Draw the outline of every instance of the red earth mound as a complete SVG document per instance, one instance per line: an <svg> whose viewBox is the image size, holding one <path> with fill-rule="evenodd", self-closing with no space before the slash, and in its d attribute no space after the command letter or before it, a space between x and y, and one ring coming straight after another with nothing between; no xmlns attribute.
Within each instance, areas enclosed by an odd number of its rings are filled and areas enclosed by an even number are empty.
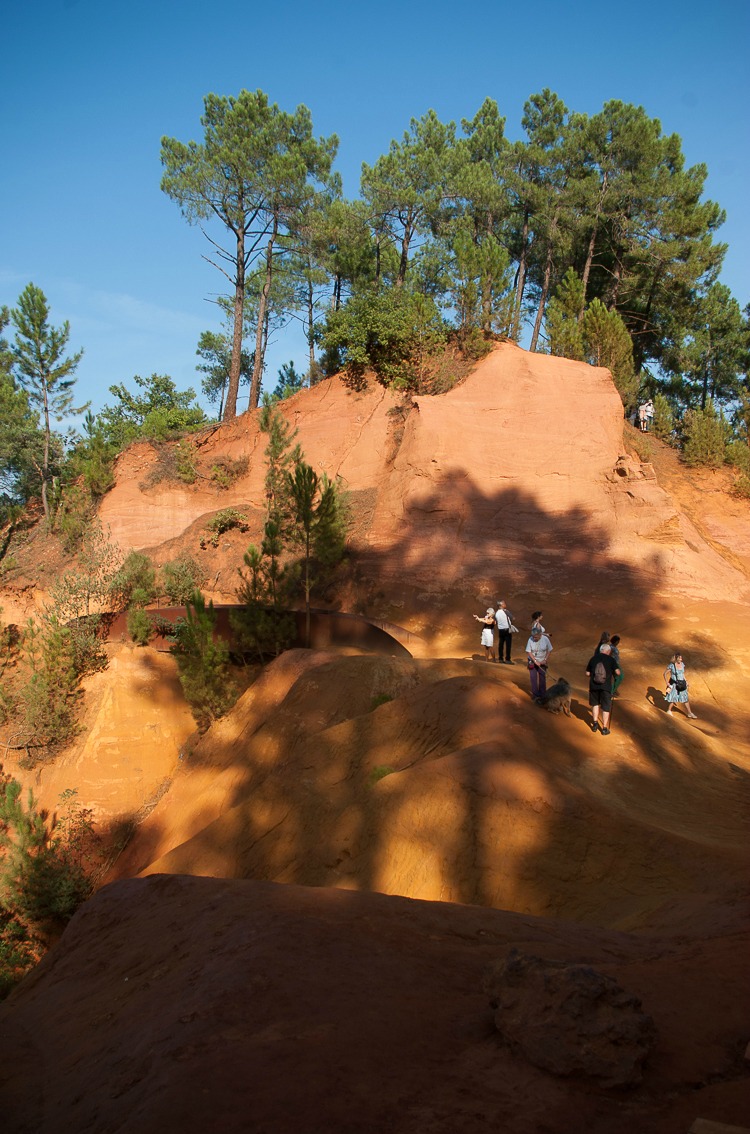
<svg viewBox="0 0 750 1134"><path fill-rule="evenodd" d="M744 676L750 667L750 507L726 495L726 475L685 470L672 450L623 428L621 404L607 372L503 345L450 393L404 402L375 384L356 394L333 379L283 404L310 463L345 481L354 520L350 564L334 602L408 629L413 658L376 657L354 651L289 651L252 681L231 713L202 736L195 734L169 656L112 642L110 669L89 679L83 737L53 764L28 771L5 761L52 809L61 790L74 786L100 822L136 830L109 877L152 876L108 886L82 910L60 943L0 1011L1 1083L18 1131L219 1129L440 1132L489 1129L556 1134L576 1129L687 1131L696 1115L741 1125L749 1112L745 1052L749 1001L746 960L750 723ZM481 971L518 944L544 957L594 964L641 998L661 1037L641 1088L618 1098L584 1083L551 1079L500 1047L481 988ZM263 519L263 439L253 414L196 438L197 487L154 481L155 450L140 444L124 453L101 516L123 548L147 548L160 564L186 549L203 562L215 600L232 601L237 565ZM543 607L554 645L551 669L572 683L572 718L550 715L530 702L525 668L485 664L473 615L504 597L525 632L532 609ZM601 630L619 631L625 675L609 738L589 733L585 666ZM664 716L662 669L676 648L686 656L696 721ZM6 621L22 619L44 596L20 575L0 595ZM243 511L249 529L200 548L205 522L227 505ZM210 467L221 458L248 458L248 471L224 491L210 481ZM523 657L526 632L515 639L515 660Z"/></svg>
<svg viewBox="0 0 750 1134"><path fill-rule="evenodd" d="M606 1134L634 1131L686 1134L697 1116L735 1124L747 1114L748 1078L740 1037L747 1036L747 936L734 924L705 938L623 934L493 910L331 890L162 875L108 886L80 911L57 946L0 1011L0 1092L6 1134L76 1134L88 1132L273 1134L414 1134L563 1134L584 1129ZM543 958L585 964L616 980L653 1018L659 1036L639 1085L612 1091L578 1074L561 1078L536 1068L500 1042L484 983L487 970L515 948Z"/></svg>

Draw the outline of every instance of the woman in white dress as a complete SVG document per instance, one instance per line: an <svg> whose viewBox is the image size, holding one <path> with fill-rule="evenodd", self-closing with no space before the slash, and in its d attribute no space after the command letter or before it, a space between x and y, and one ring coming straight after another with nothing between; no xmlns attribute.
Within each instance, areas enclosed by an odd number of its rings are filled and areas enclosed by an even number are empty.
<svg viewBox="0 0 750 1134"><path fill-rule="evenodd" d="M485 649L485 660L490 661L495 661L494 644L494 630L496 624L494 614L494 608L488 608L484 616L472 615L476 620L481 622L483 626L480 643Z"/></svg>

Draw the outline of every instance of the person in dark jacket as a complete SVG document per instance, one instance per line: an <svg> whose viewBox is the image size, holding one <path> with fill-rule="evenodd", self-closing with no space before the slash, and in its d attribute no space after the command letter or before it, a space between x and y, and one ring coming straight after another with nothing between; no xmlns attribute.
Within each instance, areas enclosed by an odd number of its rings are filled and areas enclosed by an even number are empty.
<svg viewBox="0 0 750 1134"><path fill-rule="evenodd" d="M610 721L613 680L620 672L612 655L612 648L609 642L603 642L587 664L586 674L589 678L589 703L592 709L591 731L595 733L600 728L599 719L601 713L601 735L610 735Z"/></svg>

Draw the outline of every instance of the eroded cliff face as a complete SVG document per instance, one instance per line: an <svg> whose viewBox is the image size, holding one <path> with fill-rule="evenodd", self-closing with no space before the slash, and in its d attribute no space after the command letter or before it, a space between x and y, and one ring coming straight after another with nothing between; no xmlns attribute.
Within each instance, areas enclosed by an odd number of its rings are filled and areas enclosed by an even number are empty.
<svg viewBox="0 0 750 1134"><path fill-rule="evenodd" d="M426 722L442 714L451 660L481 656L473 613L505 597L521 629L514 649L522 658L530 612L542 606L555 646L553 669L571 681L582 719L586 711L585 664L602 628L624 634L628 759L652 763L666 739L651 734L663 667L676 647L686 652L702 717L695 758L702 762L705 744L724 758L745 750L749 728L741 675L750 664L747 596L750 572L750 526L747 505L717 491L711 473L695 484L670 451L653 443L655 467L624 452L622 406L607 371L505 345L497 347L462 384L445 395L402 400L374 383L355 393L333 378L281 405L310 462L345 484L352 508L351 567L336 598L341 607L406 626L415 658L444 661L448 669L426 682L415 670L412 684L424 685L420 711ZM146 548L159 564L185 550L203 562L213 599L232 602L243 551L260 534L264 507L265 441L255 414L245 414L194 439L198 479L191 487L153 481L160 454L149 445L134 445L119 459L116 485L103 501L101 517L123 549ZM111 668L88 679L84 729L78 742L49 766L22 776L51 810L63 790L72 786L102 820L144 815L185 767L182 757L193 726L169 657L111 642ZM507 669L497 690L497 712L474 722L472 737L440 749L459 780L489 743L510 758L519 751L527 718L525 673ZM457 884L436 860L418 880L391 840L376 886L414 895L473 901L484 892L492 904L513 904L514 883L478 881L470 864ZM422 762L422 751L398 716L414 708L400 692L393 733L384 747L377 742L369 703L360 708L359 744L385 766ZM140 871L197 834L171 796L144 829L160 832L127 868ZM233 806L208 750L202 759L214 778L196 794L208 823ZM248 527L201 547L207 519L226 506L243 512ZM2 595L6 621L22 620L43 597L28 583L25 590ZM211 468L222 459L247 460L247 473L223 491L211 479ZM341 657L330 681L352 701L351 663ZM536 721L533 733L559 752L558 723ZM305 709L306 744L331 721ZM417 798L438 795L441 782L425 769L410 776L429 785ZM566 736L564 744L600 756L588 735ZM364 885L373 872L366 861L351 867L351 884ZM302 681L296 701L320 699L321 689ZM374 793L388 814L394 781ZM169 836L159 824L165 808L176 825ZM347 883L341 873L322 871L321 880ZM267 680L283 681L284 666L275 666ZM245 755L231 761L246 778ZM258 721L257 688L249 702ZM347 778L345 750L338 774Z"/></svg>
<svg viewBox="0 0 750 1134"><path fill-rule="evenodd" d="M338 602L408 627L413 657L380 657L351 650L289 650L262 671L227 716L199 737L182 698L171 656L113 640L108 669L87 679L83 735L52 765L18 773L52 811L61 790L73 787L100 824L134 832L109 875L117 881L84 906L58 945L0 1011L0 1100L10 1134L91 1130L248 1130L445 1134L499 1129L531 1134L586 1128L605 1134L638 1128L683 1134L700 1115L737 1126L747 1113L747 906L750 727L745 676L750 668L750 528L747 505L723 495L721 477L689 475L657 444L646 464L624 452L622 406L607 372L503 345L451 393L404 402L375 384L356 394L332 379L282 405L310 462L348 487L352 507L352 565ZM611 1093L581 1077L555 1078L497 1042L482 975L516 947L553 961L595 966L641 1000L660 1033L639 1088ZM134 445L119 460L116 486L102 504L102 520L124 549L147 549L159 563L185 550L202 560L214 599L231 602L242 552L263 524L264 438L252 413L195 438L199 481L187 488L153 478L159 455L150 446ZM555 716L532 704L523 657L530 612L543 606L554 644L550 671L572 685L572 716ZM620 633L624 677L609 737L590 733L586 665L602 629ZM472 613L506 597L518 624L513 667L485 663ZM677 647L687 659L695 720L664 716L662 668ZM248 528L201 549L205 521L225 506L244 512ZM221 458L248 459L247 473L224 491L210 480L211 467ZM30 610L43 599L30 580L1 596L6 610Z"/></svg>
<svg viewBox="0 0 750 1134"><path fill-rule="evenodd" d="M309 461L316 468L340 479L350 495L354 524L352 544L368 575L387 591L403 587L437 596L455 590L469 594L497 588L499 573L508 592L587 588L585 566L624 582L710 599L748 589L748 581L696 528L657 481L652 467L624 454L622 406L608 371L502 344L459 386L444 395L419 397L406 402L373 382L362 392L351 392L337 379L328 380L281 405ZM116 485L102 503L101 518L123 548L145 549L166 559L178 545L198 548L201 523L221 507L236 507L246 515L250 538L258 537L263 519L264 435L259 432L257 414L246 414L195 439L199 478L196 485L177 487L163 481L146 488L159 457L148 445L133 446L119 459ZM209 564L210 585L217 599L232 600L243 541L227 539ZM210 469L222 457L248 460L248 472L223 491L210 482Z"/></svg>

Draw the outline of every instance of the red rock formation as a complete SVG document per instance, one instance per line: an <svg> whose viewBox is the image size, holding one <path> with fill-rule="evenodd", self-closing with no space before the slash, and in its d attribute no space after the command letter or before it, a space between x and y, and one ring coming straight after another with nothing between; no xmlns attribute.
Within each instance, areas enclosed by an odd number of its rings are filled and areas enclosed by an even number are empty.
<svg viewBox="0 0 750 1134"><path fill-rule="evenodd" d="M373 383L365 391L353 392L333 378L283 403L282 410L296 428L308 462L331 476L339 476L350 493L358 522L357 546L372 577L389 590L398 585L437 595L453 589L496 589L499 571L508 590L550 590L550 571L555 573L557 591L582 584L580 567L594 558L602 569L627 584L635 572L644 585L704 598L724 597L728 590L749 591L746 579L705 541L654 479L653 470L624 455L622 406L608 371L564 359L531 353L504 343L483 360L463 383L444 395L419 397L403 405L400 397ZM167 558L167 546L222 506L242 509L258 533L262 519L265 436L259 433L257 414L247 414L197 439L197 457L205 476L219 457L249 458L248 473L224 491L202 478L197 486L141 488L158 457L148 445L134 445L119 459L116 486L104 500L100 515L122 547L148 548ZM218 565L213 591L231 600L243 545L238 544Z"/></svg>
<svg viewBox="0 0 750 1134"><path fill-rule="evenodd" d="M55 949L0 1009L0 1096L4 1134L90 1134L245 1133L301 1134L491 1134L560 1134L580 1130L611 1134L633 1131L686 1134L697 1115L736 1125L748 1115L750 1081L741 1056L747 1036L746 934L736 924L707 940L621 934L491 910L294 886L160 876L108 886L80 911ZM499 1042L484 984L485 972L515 947L542 957L593 966L624 985L653 1017L660 1035L638 1087L609 1091L575 1075L561 1079L539 1070Z"/></svg>
<svg viewBox="0 0 750 1134"><path fill-rule="evenodd" d="M0 1111L8 1134L64 1134L68 1131L268 1130L327 1134L507 1130L514 1134L639 1130L683 1134L698 1114L737 1125L747 1114L746 901L750 760L746 675L750 668L748 507L714 491L722 477L689 473L658 443L646 465L624 452L622 408L607 372L503 345L451 393L404 403L377 385L355 394L333 379L284 403L310 463L345 481L355 516L351 602L423 635L413 660L291 650L263 672L227 717L198 738L179 694L171 658L114 644L110 669L89 679L85 735L50 767L20 772L51 808L61 788L74 787L101 820L134 820L138 829L115 872L157 875L108 887L82 910L60 943L0 1011ZM661 1036L640 1088L617 1096L549 1078L498 1045L480 979L513 945L545 958L594 965L640 998ZM182 550L203 555L215 598L231 600L242 551L263 520L263 443L253 414L198 437L195 457L205 478L219 457L249 458L248 474L224 492L201 477L194 487L144 487L157 455L146 445L123 454L101 515L123 547L149 548L160 563ZM525 669L485 665L471 613L505 597L524 632L533 608L543 606L554 644L552 672L571 681L572 718L551 716L530 703ZM589 733L585 665L603 628L620 631L625 678L608 738ZM675 647L687 658L696 722L663 716L661 671ZM200 534L209 515L228 505L245 511L251 532L200 552ZM1 604L27 613L39 599L19 586ZM524 633L514 639L515 658L523 657Z"/></svg>

